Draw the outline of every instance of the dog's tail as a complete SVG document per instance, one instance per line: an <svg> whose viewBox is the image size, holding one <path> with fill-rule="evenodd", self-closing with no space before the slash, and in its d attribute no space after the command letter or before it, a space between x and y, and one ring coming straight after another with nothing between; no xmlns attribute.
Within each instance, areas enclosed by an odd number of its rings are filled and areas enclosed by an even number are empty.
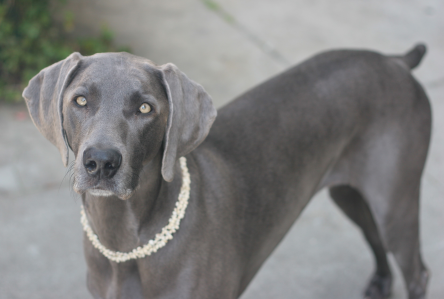
<svg viewBox="0 0 444 299"><path fill-rule="evenodd" d="M400 60L404 62L410 69L413 69L418 66L426 52L426 47L424 44L420 43L404 55L402 56L397 56Z"/></svg>

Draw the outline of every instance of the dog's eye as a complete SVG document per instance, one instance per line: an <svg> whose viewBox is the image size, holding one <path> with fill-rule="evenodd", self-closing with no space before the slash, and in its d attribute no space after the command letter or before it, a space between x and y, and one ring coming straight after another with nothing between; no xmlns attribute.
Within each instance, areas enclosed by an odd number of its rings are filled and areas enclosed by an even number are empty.
<svg viewBox="0 0 444 299"><path fill-rule="evenodd" d="M140 106L139 111L142 113L149 113L151 110L150 104L149 106L147 103L144 103Z"/></svg>
<svg viewBox="0 0 444 299"><path fill-rule="evenodd" d="M85 97L81 96L80 96L76 98L76 103L81 106L85 106L87 103L87 101Z"/></svg>

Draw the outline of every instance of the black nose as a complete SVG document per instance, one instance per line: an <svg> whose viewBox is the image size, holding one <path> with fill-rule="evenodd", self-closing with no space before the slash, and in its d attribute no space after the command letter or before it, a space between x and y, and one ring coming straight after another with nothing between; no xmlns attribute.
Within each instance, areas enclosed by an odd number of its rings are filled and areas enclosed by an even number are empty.
<svg viewBox="0 0 444 299"><path fill-rule="evenodd" d="M99 149L91 147L84 151L83 156L83 163L85 168L89 175L95 177L112 178L120 167L122 158L120 152L114 149Z"/></svg>

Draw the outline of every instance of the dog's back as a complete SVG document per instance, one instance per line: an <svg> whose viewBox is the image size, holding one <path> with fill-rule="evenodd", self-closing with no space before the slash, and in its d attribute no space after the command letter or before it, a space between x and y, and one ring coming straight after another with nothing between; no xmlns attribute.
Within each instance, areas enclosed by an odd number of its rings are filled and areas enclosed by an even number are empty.
<svg viewBox="0 0 444 299"><path fill-rule="evenodd" d="M418 46L405 56L399 57L384 56L375 52L342 50L322 53L248 91L226 106L218 111L218 116L209 134L202 147L208 146L219 152L226 162L240 167L233 172L249 177L248 172L264 171L271 180L274 172L276 176L287 175L294 171L308 173L314 168L322 171L312 176L325 179L304 187L310 189L308 196L323 186L331 184L325 176L327 170L332 168L344 151L358 139L366 139L373 142L392 131L396 139L412 140L416 143L427 145L429 140L431 116L429 102L422 88L410 73L410 68L417 65L423 53L423 46ZM253 189L257 190L258 186L254 183ZM291 185L296 183L290 179Z"/></svg>

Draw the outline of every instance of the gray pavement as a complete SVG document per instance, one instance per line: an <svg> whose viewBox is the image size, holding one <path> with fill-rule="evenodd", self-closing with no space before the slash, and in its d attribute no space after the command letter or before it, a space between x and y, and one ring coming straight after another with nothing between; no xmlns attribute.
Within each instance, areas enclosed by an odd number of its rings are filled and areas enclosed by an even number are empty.
<svg viewBox="0 0 444 299"><path fill-rule="evenodd" d="M172 62L207 89L219 107L240 93L292 65L320 51L333 48L370 48L386 53L402 53L419 40L428 44L429 51L420 67L414 72L419 81L423 83L432 102L434 117L432 144L423 181L421 209L421 234L423 255L432 273L429 289L429 298L436 299L444 297L444 61L444 2L437 0L382 1L344 0L331 1L287 0L220 0L216 2L205 0L148 1L144 0L70 0L69 7L76 16L80 34L96 32L106 23L116 34L116 42L131 46L135 54L149 58L158 64ZM0 298L90 298L85 285L85 265L82 249L82 234L79 222L79 200L70 187L57 150L41 136L31 122L23 105L2 106L0 113ZM373 269L372 256L359 231L331 202L324 190L318 194L303 213L285 239L267 261L241 299L282 298L332 299L358 298ZM393 298L406 298L399 272L392 261L396 274Z"/></svg>

